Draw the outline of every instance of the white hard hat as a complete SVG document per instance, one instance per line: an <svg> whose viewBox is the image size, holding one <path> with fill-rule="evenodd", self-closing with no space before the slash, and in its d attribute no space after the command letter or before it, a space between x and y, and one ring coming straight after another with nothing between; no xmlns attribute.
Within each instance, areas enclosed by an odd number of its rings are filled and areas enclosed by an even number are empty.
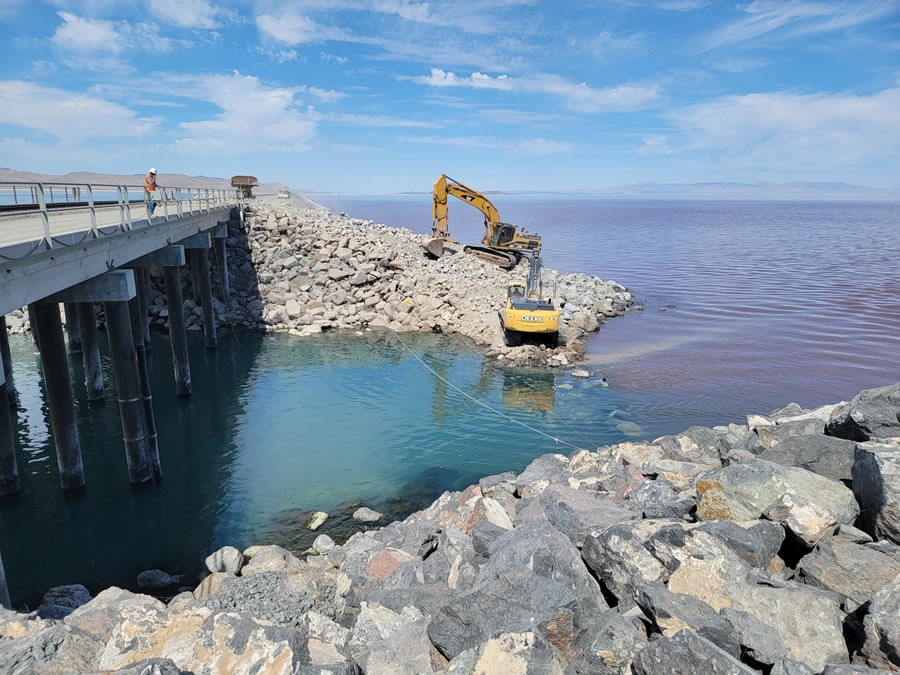
<svg viewBox="0 0 900 675"><path fill-rule="evenodd" d="M149 173L151 174L155 174L157 173L155 168L150 168Z"/></svg>

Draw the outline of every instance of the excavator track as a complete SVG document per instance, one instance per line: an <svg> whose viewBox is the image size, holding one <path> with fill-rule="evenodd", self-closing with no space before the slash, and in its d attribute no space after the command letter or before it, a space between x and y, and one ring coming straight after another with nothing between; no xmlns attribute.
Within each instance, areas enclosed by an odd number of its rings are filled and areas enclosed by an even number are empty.
<svg viewBox="0 0 900 675"><path fill-rule="evenodd" d="M464 253L474 255L490 262L498 265L504 269L512 269L517 265L519 258L515 253L502 251L488 247L468 245L463 248Z"/></svg>

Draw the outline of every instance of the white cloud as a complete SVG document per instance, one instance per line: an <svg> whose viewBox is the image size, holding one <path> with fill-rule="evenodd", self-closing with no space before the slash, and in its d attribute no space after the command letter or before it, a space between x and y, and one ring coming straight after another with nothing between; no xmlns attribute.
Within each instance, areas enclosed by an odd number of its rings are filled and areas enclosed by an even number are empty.
<svg viewBox="0 0 900 675"><path fill-rule="evenodd" d="M112 138L144 136L158 128L161 119L140 117L132 110L122 105L92 96L17 80L0 81L0 99L5 103L0 108L0 123L9 124L50 135L65 141L74 143L93 138Z"/></svg>
<svg viewBox="0 0 900 675"><path fill-rule="evenodd" d="M764 168L770 166L829 166L837 173L846 165L886 161L896 166L900 151L900 126L897 122L897 112L900 108L900 88L892 88L867 96L848 94L818 94L762 93L726 97L668 112L667 116L681 133L680 149L716 150L726 154L732 162Z"/></svg>
<svg viewBox="0 0 900 675"><path fill-rule="evenodd" d="M352 126L375 127L387 128L394 127L421 128L440 128L441 124L416 120L410 120L384 115L377 115L346 113L330 113L320 118L332 122Z"/></svg>
<svg viewBox="0 0 900 675"><path fill-rule="evenodd" d="M438 68L432 68L430 75L411 78L414 82L434 87L465 87L513 92L532 93L540 93L560 97L569 109L580 112L593 113L613 111L629 111L647 108L657 100L659 92L657 85L643 86L624 85L617 87L597 89L588 86L585 82L577 83L553 74L540 74L530 77L510 77L506 75L490 76L475 71L471 76L458 76L452 72L447 72Z"/></svg>
<svg viewBox="0 0 900 675"><path fill-rule="evenodd" d="M220 27L224 20L233 18L234 14L230 11L217 6L206 0L155 0L147 6L151 9L151 13L160 20L182 28L213 29Z"/></svg>
<svg viewBox="0 0 900 675"><path fill-rule="evenodd" d="M320 54L320 58L323 62L328 63L335 63L341 65L348 63L348 59L349 58L332 54L322 51Z"/></svg>
<svg viewBox="0 0 900 675"><path fill-rule="evenodd" d="M123 51L136 49L167 52L178 46L191 46L190 41L176 40L161 36L155 24L132 24L126 21L115 21L84 18L64 10L57 13L63 22L50 39L52 44L61 49L86 53L118 55Z"/></svg>
<svg viewBox="0 0 900 675"><path fill-rule="evenodd" d="M675 151L668 145L668 137L665 135L650 135L642 138L643 145L638 150L638 154L646 156L671 154Z"/></svg>
<svg viewBox="0 0 900 675"><path fill-rule="evenodd" d="M569 142L548 140L540 137L524 139L501 139L493 137L482 137L478 136L466 137L453 137L430 136L426 137L402 137L398 139L403 142L436 145L448 145L467 148L500 150L511 154L535 156L539 156L569 152L577 146Z"/></svg>
<svg viewBox="0 0 900 675"><path fill-rule="evenodd" d="M301 87L300 91L306 91L319 100L324 103L334 103L346 97L345 93L334 90L327 90L312 86L310 87Z"/></svg>
<svg viewBox="0 0 900 675"><path fill-rule="evenodd" d="M640 33L617 36L605 31L600 33L588 42L588 46L591 52L599 58L602 58L612 51L629 51L643 48L645 44L645 36Z"/></svg>
<svg viewBox="0 0 900 675"><path fill-rule="evenodd" d="M16 14L19 7L22 3L22 0L0 0L0 20L12 17Z"/></svg>
<svg viewBox="0 0 900 675"><path fill-rule="evenodd" d="M267 36L277 41L291 46L295 46L304 43L322 40L324 31L311 18L290 11L279 16L264 14L257 17L256 22L258 29Z"/></svg>
<svg viewBox="0 0 900 675"><path fill-rule="evenodd" d="M704 46L706 50L725 45L748 41L771 32L783 30L786 35L791 36L828 32L858 25L897 11L898 6L896 0L864 0L830 3L802 0L755 0L742 9L748 16L725 26L709 36Z"/></svg>
<svg viewBox="0 0 900 675"><path fill-rule="evenodd" d="M206 101L219 107L221 111L210 119L182 122L178 127L179 136L175 146L184 150L209 152L274 152L307 150L315 135L316 122L311 112L300 108L301 102L297 97L306 87L283 88L264 85L257 77L244 75L236 71L231 75L162 75L163 88L175 95Z"/></svg>

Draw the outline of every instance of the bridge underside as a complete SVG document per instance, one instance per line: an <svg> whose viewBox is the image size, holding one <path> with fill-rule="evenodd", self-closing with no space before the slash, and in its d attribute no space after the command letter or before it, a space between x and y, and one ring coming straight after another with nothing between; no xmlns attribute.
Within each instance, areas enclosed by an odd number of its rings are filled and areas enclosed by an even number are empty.
<svg viewBox="0 0 900 675"><path fill-rule="evenodd" d="M94 239L87 237L77 245L61 246L30 254L18 260L0 260L0 316L126 264L136 259L191 236L215 228L218 222L228 220L232 206L220 206L203 213L191 214L147 227L147 220L134 222L133 229L111 236ZM16 257L16 248L26 251L34 247L29 243L3 249L3 254L11 258Z"/></svg>

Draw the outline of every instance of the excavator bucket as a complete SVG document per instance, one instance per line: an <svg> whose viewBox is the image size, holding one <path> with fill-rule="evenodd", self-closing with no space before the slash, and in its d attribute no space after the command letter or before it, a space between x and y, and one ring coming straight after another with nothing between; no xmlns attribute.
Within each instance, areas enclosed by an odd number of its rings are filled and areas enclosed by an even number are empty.
<svg viewBox="0 0 900 675"><path fill-rule="evenodd" d="M440 238L435 238L422 245L430 258L437 259L441 258L444 254L444 239Z"/></svg>

